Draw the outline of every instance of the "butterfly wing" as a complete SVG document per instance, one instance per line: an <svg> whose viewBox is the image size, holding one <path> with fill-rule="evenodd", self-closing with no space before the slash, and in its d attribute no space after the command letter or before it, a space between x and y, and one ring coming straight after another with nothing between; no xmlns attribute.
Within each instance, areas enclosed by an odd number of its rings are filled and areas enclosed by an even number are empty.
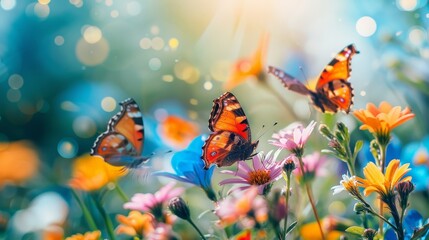
<svg viewBox="0 0 429 240"><path fill-rule="evenodd" d="M324 69L320 75L316 88L322 88L326 84L336 79L348 80L350 76L351 68L351 60L353 56L358 52L353 44L349 44L351 45L346 46L343 50L338 53Z"/></svg>
<svg viewBox="0 0 429 240"><path fill-rule="evenodd" d="M268 72L272 74L278 78L283 84L286 88L297 93L304 95L310 95L310 90L302 83L301 82L290 75L279 69L275 67L271 66L268 67Z"/></svg>
<svg viewBox="0 0 429 240"><path fill-rule="evenodd" d="M213 101L213 107L210 115L209 124L209 128L212 132L223 131L229 131L235 133L239 135L244 139L250 142L251 140L251 132L247 118L240 104L235 96L231 92L226 92L221 96Z"/></svg>
<svg viewBox="0 0 429 240"><path fill-rule="evenodd" d="M317 95L320 99L318 100L325 106L320 106L322 111L337 112L338 110L342 110L348 113L352 104L353 93L353 89L348 81L351 70L351 60L354 54L359 53L353 44L350 44L337 54L325 68L320 75L316 88Z"/></svg>
<svg viewBox="0 0 429 240"><path fill-rule="evenodd" d="M204 162L204 168L207 169L214 163L220 167L229 166L238 161L248 159L254 150L257 146L258 142L252 143L244 139L239 135L233 132L225 131L218 131L210 135L203 146L203 153L202 158Z"/></svg>
<svg viewBox="0 0 429 240"><path fill-rule="evenodd" d="M132 165L146 160L146 158L141 157L144 134L144 128L142 116L138 106L134 100L130 98L120 103L121 107L121 111L111 118L108 124L107 131L101 134L96 140L91 150L91 155L98 155L104 158L106 162L115 165L123 166L126 165Z"/></svg>

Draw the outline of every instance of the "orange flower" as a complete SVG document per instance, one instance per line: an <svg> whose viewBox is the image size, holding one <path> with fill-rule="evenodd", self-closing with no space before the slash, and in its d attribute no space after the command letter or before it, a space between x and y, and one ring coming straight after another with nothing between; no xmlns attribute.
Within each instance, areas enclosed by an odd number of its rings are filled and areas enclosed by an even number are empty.
<svg viewBox="0 0 429 240"><path fill-rule="evenodd" d="M367 196L373 192L377 192L381 195L381 199L386 202L385 200L394 196L394 188L398 183L407 181L411 181L412 177L410 176L405 177L403 176L411 170L408 163L401 166L399 166L401 162L397 159L393 159L389 164L384 175L378 167L372 162L368 163L366 167L363 168L365 179L357 177L360 186L364 188L364 195Z"/></svg>
<svg viewBox="0 0 429 240"><path fill-rule="evenodd" d="M133 211L129 212L128 216L121 215L117 215L117 221L122 224L117 227L116 232L118 234L124 234L132 236L145 236L149 233L154 230L154 218L151 214L145 213L147 214L142 214L141 212L137 211Z"/></svg>
<svg viewBox="0 0 429 240"><path fill-rule="evenodd" d="M268 40L268 34L263 34L260 39L259 45L254 55L250 58L246 58L240 59L236 62L234 64L231 75L224 85L225 90L229 91L242 83L249 78L253 76L257 78L260 78L264 71L264 64L266 57L267 46Z"/></svg>
<svg viewBox="0 0 429 240"><path fill-rule="evenodd" d="M321 234L319 230L318 224L319 223L315 222L308 223L302 226L300 230L300 235L303 240L315 240L324 239L329 240L340 239L341 235L343 235L343 233L342 232L338 230L338 220L333 217L327 217L322 220L322 228L325 230L323 231L325 234L325 238L322 238Z"/></svg>
<svg viewBox="0 0 429 240"><path fill-rule="evenodd" d="M186 147L199 133L198 126L191 122L177 116L169 115L171 116L166 117L159 126L158 130L160 135L165 143L177 149L181 149Z"/></svg>
<svg viewBox="0 0 429 240"><path fill-rule="evenodd" d="M100 239L101 235L101 232L97 230L96 231L90 232L86 232L85 234L81 234L79 233L66 238L65 240L96 240Z"/></svg>
<svg viewBox="0 0 429 240"><path fill-rule="evenodd" d="M39 160L38 156L31 143L27 141L16 141L18 142L4 143L0 143L0 188L7 183L21 184L36 174L39 164Z"/></svg>
<svg viewBox="0 0 429 240"><path fill-rule="evenodd" d="M72 174L72 178L69 182L69 186L75 189L86 191L92 191L100 189L108 183L116 180L120 177L126 174L127 172L123 167L119 167L113 166L105 162L102 158L95 156L90 156L89 154L85 154L75 160L73 164Z"/></svg>
<svg viewBox="0 0 429 240"><path fill-rule="evenodd" d="M366 109L362 109L354 111L353 114L364 124L359 128L362 130L367 130L379 137L387 137L390 141L390 132L396 127L411 119L415 116L407 106L402 112L400 106L393 107L388 103L384 101L380 103L378 108L372 103L367 103Z"/></svg>

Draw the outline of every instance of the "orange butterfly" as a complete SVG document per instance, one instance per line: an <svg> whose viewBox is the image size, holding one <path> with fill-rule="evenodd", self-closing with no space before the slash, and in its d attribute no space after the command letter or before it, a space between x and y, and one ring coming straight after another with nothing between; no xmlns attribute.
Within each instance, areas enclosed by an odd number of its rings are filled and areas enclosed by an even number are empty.
<svg viewBox="0 0 429 240"><path fill-rule="evenodd" d="M149 159L140 155L143 150L144 127L142 115L137 104L133 99L130 98L120 103L121 107L121 111L111 118L108 124L107 131L98 136L91 150L91 155L97 155L103 157L105 161L114 166L124 166L130 168L136 168Z"/></svg>
<svg viewBox="0 0 429 240"><path fill-rule="evenodd" d="M211 164L215 164L219 167L225 166L229 166L240 160L245 160L249 158L258 145L258 141L253 143L251 141L251 132L247 118L240 104L235 96L231 92L227 92L213 101L213 107L210 115L209 124L209 129L213 132L205 142L203 146L203 153L201 157L205 164L205 169L209 168Z"/></svg>
<svg viewBox="0 0 429 240"><path fill-rule="evenodd" d="M352 97L353 99L353 89L348 81L351 70L351 59L354 54L359 53L353 44L350 44L337 54L335 58L324 68L318 79L315 91L310 90L301 82L279 69L271 66L268 67L268 72L274 75L281 80L285 87L290 90L310 97L314 106L323 113L326 112L335 113L339 110L349 113L351 105L353 104Z"/></svg>

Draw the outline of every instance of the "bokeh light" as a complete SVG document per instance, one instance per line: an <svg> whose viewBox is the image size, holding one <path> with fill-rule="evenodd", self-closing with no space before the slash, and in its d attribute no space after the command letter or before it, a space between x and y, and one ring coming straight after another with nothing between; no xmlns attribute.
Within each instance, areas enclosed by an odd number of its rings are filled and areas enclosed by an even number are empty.
<svg viewBox="0 0 429 240"><path fill-rule="evenodd" d="M151 39L147 38L142 38L139 43L139 46L143 49L150 49L152 45L152 43Z"/></svg>
<svg viewBox="0 0 429 240"><path fill-rule="evenodd" d="M16 3L16 0L4 0L0 1L0 7L7 11L11 10L15 7Z"/></svg>
<svg viewBox="0 0 429 240"><path fill-rule="evenodd" d="M176 50L178 48L179 44L179 40L176 38L171 38L168 43L169 47L173 50Z"/></svg>
<svg viewBox="0 0 429 240"><path fill-rule="evenodd" d="M364 17L359 18L357 22L356 23L356 30L358 33L360 35L364 37L369 37L373 35L376 31L377 29L377 25L374 19L368 16L364 16Z"/></svg>
<svg viewBox="0 0 429 240"><path fill-rule="evenodd" d="M86 116L80 116L76 118L75 118L73 122L73 130L76 135L81 138L89 138L95 135L97 128L96 124L95 123L90 117Z"/></svg>
<svg viewBox="0 0 429 240"><path fill-rule="evenodd" d="M58 142L57 149L59 155L64 158L69 158L67 159L73 158L77 155L78 149L78 145L75 139L69 138L63 138Z"/></svg>
<svg viewBox="0 0 429 240"><path fill-rule="evenodd" d="M80 62L88 66L93 66L98 65L104 62L107 58L110 50L108 42L104 39L102 38L93 44L87 42L86 40L82 39L79 40L76 46L76 55Z"/></svg>
<svg viewBox="0 0 429 240"><path fill-rule="evenodd" d="M50 13L50 9L49 5L47 5L38 3L34 5L34 11L35 15L39 17L40 18L46 18L48 17Z"/></svg>
<svg viewBox="0 0 429 240"><path fill-rule="evenodd" d="M87 43L94 44L100 41L102 38L103 37L102 32L98 27L94 26L90 26L86 27L83 33L83 37Z"/></svg>
<svg viewBox="0 0 429 240"><path fill-rule="evenodd" d="M139 2L137 1L131 1L127 3L126 8L127 11L130 16L136 16L140 14L141 10L141 6Z"/></svg>
<svg viewBox="0 0 429 240"><path fill-rule="evenodd" d="M16 90L21 88L24 84L24 80L21 75L17 74L13 74L9 77L8 81L9 87Z"/></svg>
<svg viewBox="0 0 429 240"><path fill-rule="evenodd" d="M50 2L50 0L38 0L38 4L39 3L43 5L48 5Z"/></svg>
<svg viewBox="0 0 429 240"><path fill-rule="evenodd" d="M18 102L20 100L22 95L20 91L16 89L9 89L7 92L7 99L11 102Z"/></svg>
<svg viewBox="0 0 429 240"><path fill-rule="evenodd" d="M106 97L102 99L101 104L102 109L107 112L111 112L115 110L116 108L117 103L115 99L112 97Z"/></svg>
<svg viewBox="0 0 429 240"><path fill-rule="evenodd" d="M412 27L409 32L409 37L410 43L414 44L412 45L420 46L424 44L424 43L427 39L427 33L425 29L421 27Z"/></svg>
<svg viewBox="0 0 429 240"><path fill-rule="evenodd" d="M156 37L152 39L151 44L153 49L155 50L159 50L163 49L164 45L164 41L163 39L159 37Z"/></svg>
<svg viewBox="0 0 429 240"><path fill-rule="evenodd" d="M153 58L151 59L150 59L148 64L150 69L154 71L158 71L161 67L161 60L158 58Z"/></svg>
<svg viewBox="0 0 429 240"><path fill-rule="evenodd" d="M58 37L57 35L54 39L54 43L58 46L62 46L64 44L65 40L63 36L58 35Z"/></svg>
<svg viewBox="0 0 429 240"><path fill-rule="evenodd" d="M180 61L176 63L174 67L174 72L177 78L182 80L190 84L196 83L199 79L200 77L200 73L198 69L197 69L187 61Z"/></svg>
<svg viewBox="0 0 429 240"><path fill-rule="evenodd" d="M418 0L396 0L396 3L399 9L406 11L412 11L416 9L418 2Z"/></svg>

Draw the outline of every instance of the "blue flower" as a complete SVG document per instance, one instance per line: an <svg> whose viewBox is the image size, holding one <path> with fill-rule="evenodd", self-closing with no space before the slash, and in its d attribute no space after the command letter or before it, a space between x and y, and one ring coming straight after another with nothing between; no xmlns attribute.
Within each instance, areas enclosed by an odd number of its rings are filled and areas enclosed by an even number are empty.
<svg viewBox="0 0 429 240"><path fill-rule="evenodd" d="M404 232L405 234L404 239L407 240L411 239L413 235L414 231L420 229L423 225L428 224L429 220L429 219L424 220L420 213L418 211L411 209L406 214L403 221ZM389 228L386 232L384 236L385 239L389 239L396 240L397 238L396 234L392 228ZM429 232L427 232L423 237L422 235L422 239L425 239L425 237L429 237Z"/></svg>
<svg viewBox="0 0 429 240"><path fill-rule="evenodd" d="M216 196L213 190L211 182L212 177L215 166L211 166L208 170L204 170L204 163L201 158L202 152L202 147L204 144L205 137L201 135L195 138L189 145L185 150L175 153L172 158L171 163L173 169L176 173L164 172L156 172L152 175L158 176L162 176L171 178L182 182L189 183L196 186L201 187L205 191L207 195L211 200L216 201Z"/></svg>
<svg viewBox="0 0 429 240"><path fill-rule="evenodd" d="M399 139L395 136L393 136L386 150L386 167L392 159L400 159L402 149L402 145ZM364 144L361 151L359 152L358 156L360 160L360 164L363 166L370 162L375 162L374 157L371 152L370 150L370 146L369 142L364 142Z"/></svg>
<svg viewBox="0 0 429 240"><path fill-rule="evenodd" d="M410 163L412 169L413 170L409 172L412 177L412 181L415 185L417 191L428 191L429 189L429 136L426 136L422 141L409 143L404 148L402 152L401 161L404 163Z"/></svg>

